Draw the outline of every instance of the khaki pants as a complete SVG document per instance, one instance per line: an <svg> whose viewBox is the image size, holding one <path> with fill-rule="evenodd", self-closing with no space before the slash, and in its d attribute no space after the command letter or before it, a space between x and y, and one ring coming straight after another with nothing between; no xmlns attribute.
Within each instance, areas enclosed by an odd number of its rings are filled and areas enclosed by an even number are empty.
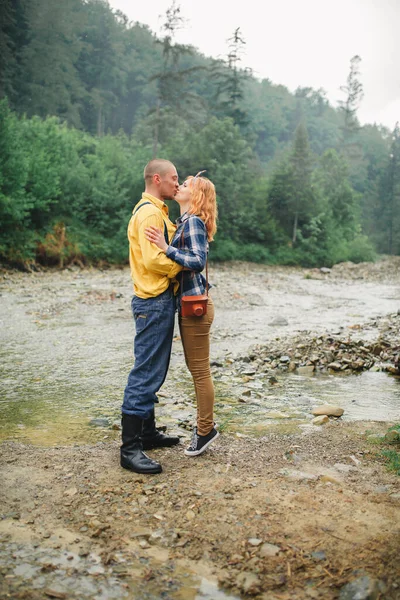
<svg viewBox="0 0 400 600"><path fill-rule="evenodd" d="M199 435L206 435L210 432L214 425L214 388L211 376L209 355L210 347L209 334L211 325L214 318L214 304L209 296L206 316L198 317L183 317L179 316L179 326L184 352L186 364L193 378L197 402L197 426Z"/></svg>

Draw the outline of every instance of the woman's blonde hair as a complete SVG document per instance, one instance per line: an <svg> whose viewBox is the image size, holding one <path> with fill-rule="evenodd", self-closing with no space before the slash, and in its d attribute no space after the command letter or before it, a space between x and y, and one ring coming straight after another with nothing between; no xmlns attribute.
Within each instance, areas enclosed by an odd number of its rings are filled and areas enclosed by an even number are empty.
<svg viewBox="0 0 400 600"><path fill-rule="evenodd" d="M189 176L186 181L190 181L191 199L191 205L188 212L201 218L205 224L207 232L208 241L213 241L217 228L217 224L216 223L218 214L217 207L215 186L208 178L196 176L197 177Z"/></svg>

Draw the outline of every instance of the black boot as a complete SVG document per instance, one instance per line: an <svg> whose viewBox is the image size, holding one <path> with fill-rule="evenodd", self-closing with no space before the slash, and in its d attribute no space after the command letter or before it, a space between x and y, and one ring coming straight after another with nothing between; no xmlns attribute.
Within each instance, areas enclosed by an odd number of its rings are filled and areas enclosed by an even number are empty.
<svg viewBox="0 0 400 600"><path fill-rule="evenodd" d="M171 447L179 443L180 440L179 437L171 436L166 435L157 430L155 422L155 414L153 409L149 418L143 421L143 429L142 434L143 450L149 450L155 448L167 447Z"/></svg>
<svg viewBox="0 0 400 600"><path fill-rule="evenodd" d="M162 469L161 465L148 457L143 451L143 446L141 437L143 426L143 420L133 415L129 415L122 413L122 434L121 457L121 466L137 473L148 474L153 474L160 473Z"/></svg>

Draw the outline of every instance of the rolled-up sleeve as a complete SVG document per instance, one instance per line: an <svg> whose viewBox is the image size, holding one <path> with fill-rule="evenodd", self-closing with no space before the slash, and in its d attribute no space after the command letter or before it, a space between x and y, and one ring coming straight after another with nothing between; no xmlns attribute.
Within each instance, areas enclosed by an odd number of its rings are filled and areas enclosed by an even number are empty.
<svg viewBox="0 0 400 600"><path fill-rule="evenodd" d="M183 248L176 248L170 245L166 252L166 256L185 268L189 269L193 271L200 272L205 268L207 256L207 234L204 222L198 217L190 217L184 224L184 239Z"/></svg>

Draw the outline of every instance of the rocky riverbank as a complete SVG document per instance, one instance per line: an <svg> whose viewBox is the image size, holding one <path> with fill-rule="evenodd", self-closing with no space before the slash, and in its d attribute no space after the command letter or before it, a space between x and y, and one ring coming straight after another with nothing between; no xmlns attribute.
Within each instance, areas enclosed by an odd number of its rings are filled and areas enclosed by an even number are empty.
<svg viewBox="0 0 400 600"><path fill-rule="evenodd" d="M273 267L245 263L211 266L216 317L212 332L212 368L218 393L221 435L212 449L196 459L185 457L182 450L189 434L182 426L196 414L190 378L186 372L178 334L175 339L170 371L156 410L165 425L184 436L181 446L149 453L163 464L163 474L148 478L121 470L118 459L120 433L110 426L119 413L121 393L131 364L132 322L129 305L131 290L128 269L92 270L69 269L61 272L3 273L0 282L2 405L0 479L0 598L16 600L136 600L230 600L234 598L265 600L353 600L357 597L396 600L400 597L400 481L395 472L387 471L387 461L380 450L397 451L397 437L385 437L394 420L367 421L332 417L321 427L312 424L312 401L288 395L291 426L246 431L246 417L261 420L277 418L277 393L294 374L311 374L310 380L354 381L356 385L374 369L390 371L374 374L391 383L392 404L396 393L400 287L399 260L390 258L373 265L340 265L328 271ZM228 420L237 409L240 420L234 429Z"/></svg>
<svg viewBox="0 0 400 600"><path fill-rule="evenodd" d="M353 372L357 373L371 369L384 371L400 376L400 312L371 319L365 323L352 325L345 332L342 326L336 331L316 336L306 331L294 336L287 340L279 338L267 344L255 344L246 354L237 356L234 362L236 370L245 375L267 374L276 372L296 372L300 374L318 372ZM362 339L367 332L369 339ZM214 366L220 366L217 361Z"/></svg>

